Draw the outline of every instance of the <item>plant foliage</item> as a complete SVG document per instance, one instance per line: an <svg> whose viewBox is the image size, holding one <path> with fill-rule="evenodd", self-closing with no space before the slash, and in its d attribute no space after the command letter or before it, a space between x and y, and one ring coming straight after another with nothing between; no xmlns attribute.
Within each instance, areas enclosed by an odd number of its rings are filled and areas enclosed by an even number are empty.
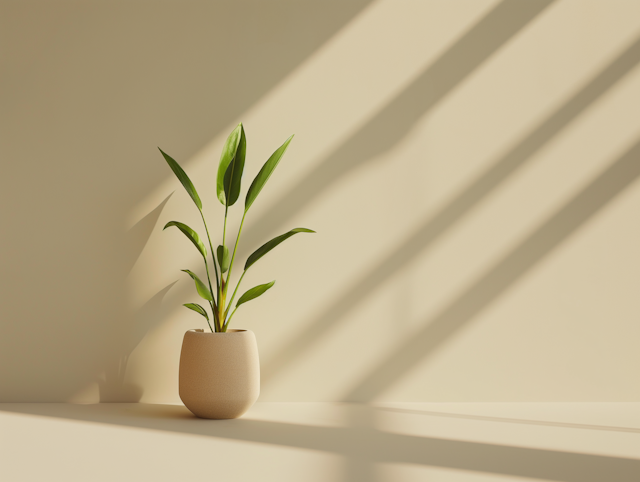
<svg viewBox="0 0 640 482"><path fill-rule="evenodd" d="M241 122L230 134L226 140L220 157L216 180L216 196L225 209L221 243L215 251L203 212L202 202L190 178L173 158L160 149L165 160L196 205L202 218L210 250L210 260L213 264L215 272L215 291L212 284L209 269L209 255L205 246L196 232L188 226L177 221L168 222L164 228L175 226L194 244L203 257L206 273L206 284L195 273L187 269L183 270L194 280L198 295L209 302L212 315L211 319L206 309L196 303L186 303L185 307L202 315L206 320L212 332L226 332L228 325L239 306L262 295L274 285L275 281L259 285L246 291L238 300L233 311L230 310L237 291L248 269L262 257L285 240L297 233L312 233L316 232L305 228L295 228L265 243L247 258L242 274L237 282L231 298L227 301L227 293L244 221L248 211L272 175L294 136L289 137L269 158L262 167L247 191L244 209L234 248L231 253L225 244L227 218L229 207L234 205L240 196L247 146L246 135ZM212 318L214 325L209 324Z"/></svg>

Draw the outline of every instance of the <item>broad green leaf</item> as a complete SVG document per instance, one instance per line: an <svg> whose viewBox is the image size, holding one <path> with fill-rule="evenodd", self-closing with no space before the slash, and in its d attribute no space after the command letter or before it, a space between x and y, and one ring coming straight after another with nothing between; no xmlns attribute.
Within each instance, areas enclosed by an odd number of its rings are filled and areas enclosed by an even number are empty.
<svg viewBox="0 0 640 482"><path fill-rule="evenodd" d="M223 205L227 205L227 195L225 187L225 176L229 168L235 165L234 161L238 150L243 131L241 122L231 133L227 139L223 148L220 159L218 168L216 185L217 195L218 198ZM242 165L244 165L244 155L242 158ZM246 152L246 141L244 151ZM240 168L240 177L242 173Z"/></svg>
<svg viewBox="0 0 640 482"><path fill-rule="evenodd" d="M263 166L249 188L245 202L245 212L247 212L272 174L286 150L293 137L293 135L287 139L284 144L275 151Z"/></svg>
<svg viewBox="0 0 640 482"><path fill-rule="evenodd" d="M181 231L190 239L200 252L205 259L207 255L205 246L200 239L197 233L188 226L182 223L176 221L172 221L167 223L163 229L163 230L171 226L175 226Z"/></svg>
<svg viewBox="0 0 640 482"><path fill-rule="evenodd" d="M208 322L209 320L208 314L206 311L203 307L197 304L193 303L188 303L183 305L184 306L200 314L206 318Z"/></svg>
<svg viewBox="0 0 640 482"><path fill-rule="evenodd" d="M196 288L199 295L204 299L209 301L213 301L213 297L209 289L199 278L196 274L187 269L181 271L188 273L187 274L195 281Z"/></svg>
<svg viewBox="0 0 640 482"><path fill-rule="evenodd" d="M295 229L274 238L263 245L250 255L246 262L244 269L246 270L258 260L266 254L271 250L284 241L295 234L303 232L308 233L315 233L315 231L304 228L295 228Z"/></svg>
<svg viewBox="0 0 640 482"><path fill-rule="evenodd" d="M217 255L219 264L221 269L221 273L225 273L228 269L230 260L228 247L220 245L217 249Z"/></svg>
<svg viewBox="0 0 640 482"><path fill-rule="evenodd" d="M224 193L227 200L228 206L233 205L237 200L240 194L241 186L241 182L246 154L246 136L242 124L240 124L241 129L240 138L234 160L229 165L224 176Z"/></svg>
<svg viewBox="0 0 640 482"><path fill-rule="evenodd" d="M185 172L175 160L164 152L159 148L158 148L164 157L166 161L176 176L180 181L200 211L202 209L202 203L198 194L193 184Z"/></svg>
<svg viewBox="0 0 640 482"><path fill-rule="evenodd" d="M236 305L236 308L242 304L249 301L254 299L260 296L274 285L275 281L260 285L250 289L241 296Z"/></svg>

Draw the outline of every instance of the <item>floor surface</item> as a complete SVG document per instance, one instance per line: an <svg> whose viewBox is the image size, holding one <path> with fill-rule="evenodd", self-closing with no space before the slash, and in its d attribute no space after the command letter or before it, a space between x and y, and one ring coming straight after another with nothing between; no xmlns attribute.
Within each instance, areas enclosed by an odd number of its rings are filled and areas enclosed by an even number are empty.
<svg viewBox="0 0 640 482"><path fill-rule="evenodd" d="M640 482L640 403L495 404L405 403L378 405L327 403L257 403L242 419L217 421L197 419L183 406L143 404L0 404L0 480L4 482L41 481L174 481L383 482L436 481L449 482L505 482L539 480L582 482Z"/></svg>

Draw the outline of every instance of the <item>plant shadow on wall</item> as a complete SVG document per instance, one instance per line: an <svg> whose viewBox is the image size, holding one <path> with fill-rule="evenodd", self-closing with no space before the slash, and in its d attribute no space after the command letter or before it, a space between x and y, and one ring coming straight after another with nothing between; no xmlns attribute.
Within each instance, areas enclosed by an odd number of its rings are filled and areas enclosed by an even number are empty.
<svg viewBox="0 0 640 482"><path fill-rule="evenodd" d="M0 345L0 401L67 401L95 386L96 378L107 372L100 389L106 400L117 397L118 372L141 331L152 329L161 320L134 314L136 326L131 328L123 282L146 241L147 225L128 239L121 226L133 207L169 175L157 161L156 140L173 137L177 141L168 147L190 157L266 95L369 4L371 0L358 0L337 5L333 2L188 2L188 6L166 2L149 7L142 3L86 3L81 8L71 5L0 5L0 35L0 43L15 46L3 60L2 103L3 157L12 159L10 179L0 192L2 205L13 206L4 219L22 235L2 237L3 251L19 255L2 258L2 270L9 282L2 291L3 311ZM29 273L38 273L38 284L48 287L34 304ZM29 178L29 201L16 204L14 199L24 199L24 186L14 180ZM138 398L133 388L123 401ZM235 71L233 76L218 75L224 69ZM87 281L87 266L97 275ZM122 339L133 329L133 340ZM14 341L32 339L31 345ZM46 231L47 243L40 242ZM232 37L234 49L227 48Z"/></svg>
<svg viewBox="0 0 640 482"><path fill-rule="evenodd" d="M154 325L160 312L162 300L168 291L177 281L171 283L157 293L143 305L140 309L126 317L126 322L118 327L123 331L116 335L111 360L105 367L104 373L97 378L100 402L139 401L143 394L143 388L139 385L131 383L126 380L127 368L130 356ZM131 228L127 233L123 250L125 254L125 270L129 273L144 249L159 218L163 209L173 194L172 192L155 208Z"/></svg>
<svg viewBox="0 0 640 482"><path fill-rule="evenodd" d="M132 383L126 379L128 365L130 356L149 331L155 326L158 317L162 311L162 301L165 295L177 281L174 281L158 292L149 300L133 315L129 319L129 323L122 327L124 331L117 338L111 358L111 363L106 366L103 374L97 379L99 390L99 402L120 402L124 400L132 402L140 401L144 392L143 387L138 384Z"/></svg>
<svg viewBox="0 0 640 482"><path fill-rule="evenodd" d="M350 422L342 426L306 425L248 419L205 421L194 417L182 406L143 404L82 405L78 406L60 405L53 407L33 404L4 407L4 411L93 422L223 439L238 443L245 442L328 453L343 457L346 464L343 480L350 482L371 482L390 479L378 473L378 464L410 464L423 467L442 468L465 471L469 474L490 474L567 482L636 482L640 467L640 460L628 458L514 446L492 443L436 438L383 431L375 427L377 422L384 420L386 408L352 404L342 404L341 411ZM585 426L566 424L563 429L589 431ZM521 421L503 420L502 422L517 425ZM616 427L598 427L599 430L616 430ZM528 424L537 425L535 421L524 421Z"/></svg>

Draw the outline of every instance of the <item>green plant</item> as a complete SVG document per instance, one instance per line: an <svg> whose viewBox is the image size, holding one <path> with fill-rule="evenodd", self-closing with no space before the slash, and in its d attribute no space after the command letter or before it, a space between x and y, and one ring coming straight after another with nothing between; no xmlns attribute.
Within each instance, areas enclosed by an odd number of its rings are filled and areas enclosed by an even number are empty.
<svg viewBox="0 0 640 482"><path fill-rule="evenodd" d="M212 312L213 328L207 310L196 303L188 303L183 305L205 317L212 332L225 332L237 308L244 303L260 296L274 285L275 281L257 286L244 293L238 300L234 309L229 312L239 287L247 271L253 264L278 245L295 234L303 232L310 233L316 232L305 228L296 228L267 242L250 255L245 264L244 269L228 302L227 295L241 232L247 213L280 161L293 137L289 137L271 156L263 166L253 181L246 194L244 211L231 257L226 244L226 229L228 210L239 198L246 153L246 138L242 122L231 132L225 143L219 162L216 183L217 197L225 208L222 236L222 244L214 251L210 235L203 212L202 202L193 184L185 172L175 160L160 149L166 161L196 205L201 215L210 249L211 259L215 273L215 293L211 280L207 250L199 235L187 225L176 221L168 222L163 229L175 226L191 240L203 258L207 277L206 284L194 273L187 269L183 270L194 280L197 292L204 299L208 301Z"/></svg>

